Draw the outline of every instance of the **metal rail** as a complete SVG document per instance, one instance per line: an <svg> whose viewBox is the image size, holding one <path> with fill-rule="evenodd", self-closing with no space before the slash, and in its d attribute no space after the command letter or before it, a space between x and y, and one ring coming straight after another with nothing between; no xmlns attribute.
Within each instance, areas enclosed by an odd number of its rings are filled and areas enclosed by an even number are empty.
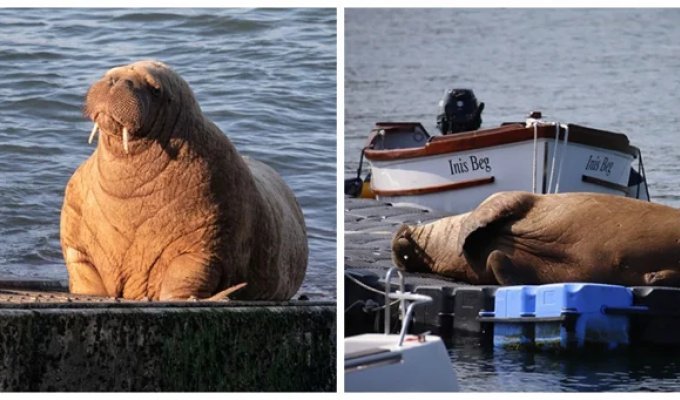
<svg viewBox="0 0 680 400"><path fill-rule="evenodd" d="M390 295L391 298L400 300L403 302L408 301L412 302L408 306L406 314L403 320L399 338L398 346L402 346L409 325L412 318L413 311L416 305L429 303L432 302L432 298L428 296L424 295L409 293L401 293L397 292Z"/></svg>
<svg viewBox="0 0 680 400"><path fill-rule="evenodd" d="M399 279L399 289L403 294L405 291L405 281L403 273L396 267L391 267L387 272L385 278L385 293L384 291L385 299L384 304L386 305L384 327L385 325L385 334L389 334L391 329L391 307L387 306L390 302L391 283L391 279L394 272L397 272ZM405 308L405 301L401 299L400 304L401 317L404 318Z"/></svg>
<svg viewBox="0 0 680 400"><path fill-rule="evenodd" d="M390 304L390 299L398 300L400 304L400 309L402 324L400 331L398 346L402 346L409 325L413 315L414 308L418 305L432 302L432 298L429 296L407 292L405 290L405 279L403 273L396 267L392 267L387 272L385 278L385 305ZM385 335L389 334L391 329L391 307L386 307L385 312ZM395 271L399 277L399 285L400 289L395 293L391 293L391 278ZM405 305L409 302L408 306Z"/></svg>

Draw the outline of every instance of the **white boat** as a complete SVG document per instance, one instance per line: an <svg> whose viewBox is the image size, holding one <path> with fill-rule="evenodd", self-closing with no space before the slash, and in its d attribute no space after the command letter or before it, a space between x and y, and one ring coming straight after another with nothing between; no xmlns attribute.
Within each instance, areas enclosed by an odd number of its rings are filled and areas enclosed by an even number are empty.
<svg viewBox="0 0 680 400"><path fill-rule="evenodd" d="M537 193L578 192L596 192L630 197L649 201L649 197L640 150L630 144L626 135L577 125L542 121L539 113L535 113L524 123L507 123L497 128L480 130L442 136L430 136L420 123L377 123L362 154L371 164L371 190L378 199L392 204L411 205L457 214L469 211L490 195L500 191L522 190Z"/></svg>
<svg viewBox="0 0 680 400"><path fill-rule="evenodd" d="M402 325L399 335L390 334L390 307L386 307L385 318L385 334L365 334L349 337L344 339L345 365L345 392L448 392L459 391L457 377L450 360L445 346L438 336L425 334L421 335L406 335L415 305L431 302L431 297L404 292L403 275L399 272L401 290L390 294L390 279L393 272L398 271L395 267L388 271L385 281L386 285L385 304L390 304L390 299L399 300L402 313Z"/></svg>

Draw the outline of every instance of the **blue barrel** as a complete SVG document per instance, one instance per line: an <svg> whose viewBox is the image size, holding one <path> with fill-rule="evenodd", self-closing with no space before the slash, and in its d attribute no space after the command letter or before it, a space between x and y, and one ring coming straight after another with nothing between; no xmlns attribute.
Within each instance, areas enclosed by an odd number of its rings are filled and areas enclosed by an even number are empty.
<svg viewBox="0 0 680 400"><path fill-rule="evenodd" d="M610 349L629 344L629 318L624 315L613 315L605 312L609 308L624 309L633 305L632 291L626 287L614 285L582 283L561 283L538 286L536 290L535 323L535 345L542 348L582 348L586 343L600 345ZM550 319L562 321L541 322Z"/></svg>
<svg viewBox="0 0 680 400"><path fill-rule="evenodd" d="M523 318L530 318L535 316L536 294L537 286L526 285L516 286L502 287L497 290L495 296L495 309L494 314L496 321L494 325L494 346L508 347L513 348L523 348L533 346L534 340L534 335L533 326L529 324L523 323L519 320Z"/></svg>

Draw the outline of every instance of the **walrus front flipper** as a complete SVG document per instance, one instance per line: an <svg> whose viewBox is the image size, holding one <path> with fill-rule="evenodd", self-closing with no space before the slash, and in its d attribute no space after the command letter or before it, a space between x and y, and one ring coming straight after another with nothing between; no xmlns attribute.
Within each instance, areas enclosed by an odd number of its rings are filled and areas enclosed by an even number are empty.
<svg viewBox="0 0 680 400"><path fill-rule="evenodd" d="M487 259L487 270L492 271L497 281L501 285L526 285L537 284L538 280L533 269L526 267L518 266L504 253L498 250L494 250L489 255Z"/></svg>
<svg viewBox="0 0 680 400"><path fill-rule="evenodd" d="M217 291L221 277L221 270L210 263L210 254L195 252L181 254L173 259L164 272L160 288L159 300L164 301L186 299L193 297L200 299L210 298Z"/></svg>
<svg viewBox="0 0 680 400"><path fill-rule="evenodd" d="M489 239L487 229L493 224L509 219L521 218L532 206L534 201L535 195L527 192L500 192L489 197L474 210L462 222L457 241L456 247L458 254L462 255L466 253L474 258L478 258L480 254L475 254Z"/></svg>
<svg viewBox="0 0 680 400"><path fill-rule="evenodd" d="M653 286L661 286L680 287L680 271L674 270L660 270L662 271L652 272L644 274L644 280L646 285Z"/></svg>
<svg viewBox="0 0 680 400"><path fill-rule="evenodd" d="M69 275L69 291L73 294L104 296L108 296L109 294L103 281L99 273L96 268L85 254L69 246L64 247L65 262Z"/></svg>

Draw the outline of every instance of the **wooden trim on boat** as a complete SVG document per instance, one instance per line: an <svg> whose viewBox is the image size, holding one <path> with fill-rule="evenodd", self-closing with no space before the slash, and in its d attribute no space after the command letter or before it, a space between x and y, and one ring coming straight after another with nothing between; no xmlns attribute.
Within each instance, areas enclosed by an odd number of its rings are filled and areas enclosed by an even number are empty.
<svg viewBox="0 0 680 400"><path fill-rule="evenodd" d="M582 181L588 183L597 185L611 189L625 192L626 194L628 191L628 187L614 183L587 175L582 175Z"/></svg>
<svg viewBox="0 0 680 400"><path fill-rule="evenodd" d="M519 124L509 124L497 128L440 136L432 136L425 146L415 148L376 150L369 147L365 148L365 156L368 160L377 161L396 160L436 155L478 149L507 144L534 140L534 128ZM569 124L568 143L578 143L621 152L637 156L635 149L630 145L627 137L623 134L589 128L577 125ZM555 139L555 126L538 126L536 134L538 138ZM560 128L559 140L564 141L565 130Z"/></svg>
<svg viewBox="0 0 680 400"><path fill-rule="evenodd" d="M461 189L484 185L493 183L496 177L492 176L491 177L481 178L462 181L447 184L425 187L421 188L389 190L383 190L372 188L372 190L376 195L383 196L399 196L420 195Z"/></svg>

